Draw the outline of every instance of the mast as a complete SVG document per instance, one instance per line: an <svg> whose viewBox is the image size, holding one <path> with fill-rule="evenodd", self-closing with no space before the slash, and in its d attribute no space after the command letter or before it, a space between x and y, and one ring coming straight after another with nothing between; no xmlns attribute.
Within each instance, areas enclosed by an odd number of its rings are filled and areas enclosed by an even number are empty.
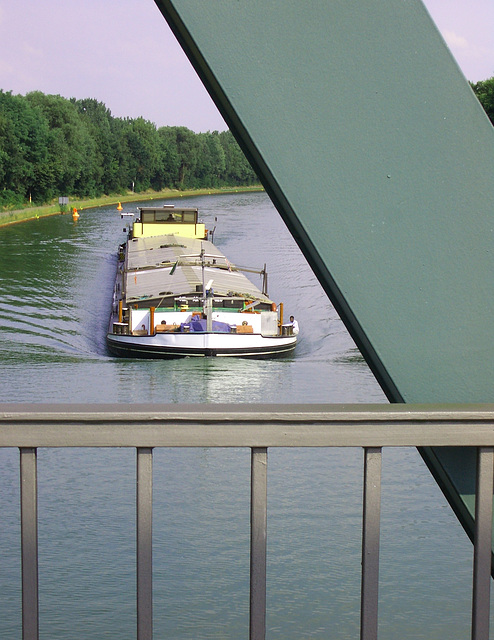
<svg viewBox="0 0 494 640"><path fill-rule="evenodd" d="M201 250L200 254L202 274L203 303L203 312L206 318L206 331L211 332L212 330L212 310L213 302L212 291L211 287L214 280L210 280L206 285L205 280L205 251L201 242Z"/></svg>

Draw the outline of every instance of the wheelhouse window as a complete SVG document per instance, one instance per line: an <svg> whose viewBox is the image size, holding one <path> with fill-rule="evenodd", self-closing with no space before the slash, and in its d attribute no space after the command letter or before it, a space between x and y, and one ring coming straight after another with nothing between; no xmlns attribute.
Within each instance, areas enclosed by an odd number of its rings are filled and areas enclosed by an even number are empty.
<svg viewBox="0 0 494 640"><path fill-rule="evenodd" d="M144 223L168 223L179 224L183 223L188 224L197 224L197 210L193 209L189 210L174 209L170 208L161 209L141 210L141 221Z"/></svg>
<svg viewBox="0 0 494 640"><path fill-rule="evenodd" d="M152 213L148 212L141 212L141 221L144 223L149 223L154 221L154 216Z"/></svg>

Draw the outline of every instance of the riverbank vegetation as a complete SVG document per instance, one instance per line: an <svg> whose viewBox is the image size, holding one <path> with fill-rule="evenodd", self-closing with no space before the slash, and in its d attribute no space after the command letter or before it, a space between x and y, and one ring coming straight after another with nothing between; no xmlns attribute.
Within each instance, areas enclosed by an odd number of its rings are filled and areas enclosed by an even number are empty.
<svg viewBox="0 0 494 640"><path fill-rule="evenodd" d="M94 99L67 99L60 96L33 92L26 95L13 95L0 89L0 218L11 221L46 214L45 210L33 210L43 205L51 206L50 213L58 212L58 196L70 196L71 206L82 207L95 203L145 199L147 193L163 194L191 190L246 187L258 184L258 179L230 132L195 133L184 127L160 127L142 118L115 118L104 104ZM494 125L494 78L469 84ZM18 213L13 210L32 208L32 213Z"/></svg>
<svg viewBox="0 0 494 640"><path fill-rule="evenodd" d="M14 223L62 213L71 213L75 208L78 212L90 208L105 207L132 202L137 202L141 203L148 200L166 199L215 194L223 194L235 192L252 192L264 190L261 185L248 186L178 190L174 189L165 189L157 192L151 189L137 193L129 192L122 194L105 195L95 198L71 198L67 206L61 207L56 199L51 203L37 206L31 203L20 209L8 209L0 210L0 227Z"/></svg>
<svg viewBox="0 0 494 640"><path fill-rule="evenodd" d="M27 204L42 205L64 196L77 199L98 198L105 194L140 194L150 190L160 192L166 189L184 190L255 185L259 181L230 132L195 133L185 127L160 127L142 118L115 118L104 104L93 99L76 100L35 92L22 96L0 90L0 210L18 209Z"/></svg>

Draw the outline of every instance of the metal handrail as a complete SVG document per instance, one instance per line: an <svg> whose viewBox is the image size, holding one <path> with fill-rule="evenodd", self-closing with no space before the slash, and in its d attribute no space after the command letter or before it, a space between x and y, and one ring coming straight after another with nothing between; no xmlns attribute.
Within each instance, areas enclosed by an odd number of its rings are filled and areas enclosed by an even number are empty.
<svg viewBox="0 0 494 640"><path fill-rule="evenodd" d="M37 465L37 447L132 447L137 449L137 640L152 640L152 463L154 447L246 447L251 449L251 507L250 640L264 640L266 607L267 465L268 447L360 447L364 449L364 488L362 544L361 640L377 640L381 466L381 449L387 446L476 446L478 451L473 578L472 639L489 640L492 498L494 475L494 405L253 405L0 405L0 447L20 448L23 623L23 640L38 640Z"/></svg>

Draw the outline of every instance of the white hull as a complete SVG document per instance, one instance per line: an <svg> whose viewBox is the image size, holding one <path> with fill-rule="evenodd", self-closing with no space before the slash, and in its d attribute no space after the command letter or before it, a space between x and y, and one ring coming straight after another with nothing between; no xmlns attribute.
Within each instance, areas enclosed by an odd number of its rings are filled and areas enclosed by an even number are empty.
<svg viewBox="0 0 494 640"><path fill-rule="evenodd" d="M193 356L197 357L212 356L226 357L230 356L241 357L273 357L288 354L296 347L296 336L274 336L266 337L259 334L252 334L242 335L231 333L168 333L151 336L140 336L108 334L107 338L109 350L115 355L128 357L169 358Z"/></svg>

